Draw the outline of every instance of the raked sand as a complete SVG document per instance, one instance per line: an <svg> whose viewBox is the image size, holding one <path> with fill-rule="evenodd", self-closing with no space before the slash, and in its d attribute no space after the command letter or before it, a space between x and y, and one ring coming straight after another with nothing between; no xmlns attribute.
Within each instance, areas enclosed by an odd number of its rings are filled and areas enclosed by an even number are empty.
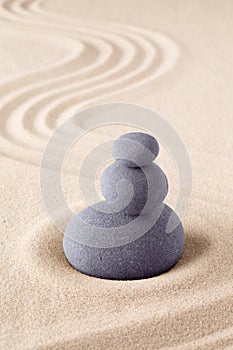
<svg viewBox="0 0 233 350"><path fill-rule="evenodd" d="M53 0L47 1L7 0L0 3L0 96L1 208L1 264L2 274L1 349L211 349L233 349L233 253L233 220L232 166L233 56L232 38L233 34L233 3L229 1L148 1L136 0L105 1ZM93 105L117 101L141 104L163 114L175 128L186 145L192 163L193 175L193 189L191 202L183 221L186 236L185 247L182 258L175 267L165 274L151 279L134 281L110 281L89 277L74 270L65 259L62 247L62 235L49 220L43 205L39 184L40 162L46 143L57 127L74 113ZM123 125L98 128L84 136L70 151L64 164L62 179L65 198L75 212L85 206L77 187L77 174L82 158L97 144L117 137L123 132L136 129ZM158 162L167 174L170 185L167 203L174 206L179 188L176 169L166 150L162 148ZM96 184L98 190L98 174Z"/></svg>

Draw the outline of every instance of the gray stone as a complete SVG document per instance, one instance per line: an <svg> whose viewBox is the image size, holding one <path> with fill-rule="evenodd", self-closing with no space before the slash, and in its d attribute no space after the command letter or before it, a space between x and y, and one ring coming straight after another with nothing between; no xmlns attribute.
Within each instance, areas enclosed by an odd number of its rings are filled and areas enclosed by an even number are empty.
<svg viewBox="0 0 233 350"><path fill-rule="evenodd" d="M157 156L159 152L159 146L157 141L150 135L143 133L137 132L128 133L123 135L114 142L112 152L114 158L118 160L125 165L131 167L141 167L150 164Z"/></svg>
<svg viewBox="0 0 233 350"><path fill-rule="evenodd" d="M73 267L83 273L93 276L101 278L124 280L148 278L159 275L165 272L175 265L182 253L184 242L184 233L181 223L170 233L166 233L166 227L171 214L175 215L171 208L165 205L162 213L154 226L140 238L128 244L122 246L110 248L99 248L87 246L79 243L73 240L69 237L69 232L65 233L63 245L66 257ZM122 225L131 221L135 218L123 214L106 214L93 210L93 208L88 208L78 214L85 220L93 225L107 227Z"/></svg>
<svg viewBox="0 0 233 350"><path fill-rule="evenodd" d="M113 145L113 155L118 159L103 172L101 179L101 189L106 200L85 209L72 218L66 229L63 242L65 255L72 266L79 271L89 275L101 278L125 280L146 278L156 276L169 270L178 260L182 253L184 242L184 233L181 222L173 210L163 203L168 190L168 185L166 177L162 170L152 162L158 154L159 148L157 141L151 136L141 133L130 133L120 137Z"/></svg>
<svg viewBox="0 0 233 350"><path fill-rule="evenodd" d="M149 202L145 211L147 212L160 205L166 196L168 191L168 185L166 177L162 170L157 165L152 163L149 165L141 168L137 167L137 168L128 167L116 161L103 172L100 183L103 196L105 197L107 201L111 202L115 201L124 212L126 214L139 214L143 209L147 201ZM124 180L128 183L122 181Z"/></svg>

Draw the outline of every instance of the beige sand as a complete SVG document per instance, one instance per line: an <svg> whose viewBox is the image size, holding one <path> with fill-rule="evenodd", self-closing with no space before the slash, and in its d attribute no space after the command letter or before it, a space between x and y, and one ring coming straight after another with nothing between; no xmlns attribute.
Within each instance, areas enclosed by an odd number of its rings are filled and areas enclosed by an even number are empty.
<svg viewBox="0 0 233 350"><path fill-rule="evenodd" d="M233 5L232 1L159 1L125 0L115 1L57 0L51 1L1 0L0 19L0 92L1 200L1 225L2 249L1 262L3 278L1 347L5 349L224 349L233 349L232 283L233 269L232 179L233 169L232 163L233 59L233 24L232 19ZM186 239L184 253L177 266L167 273L147 280L119 282L91 278L73 270L64 257L62 246L62 236L49 221L42 204L39 182L39 167L43 150L49 137L57 126L74 112L95 104L113 101L122 101L141 104L162 113L176 129L186 144L192 163L194 179L192 201L184 220ZM98 129L83 138L77 150L73 149L67 159L63 177L64 192L68 202L77 210L84 206L76 187L76 171L82 158L96 143L116 137L129 127L120 126L113 129L109 127ZM170 191L167 201L172 205L177 195L177 178L169 156L162 152L158 161L169 176Z"/></svg>

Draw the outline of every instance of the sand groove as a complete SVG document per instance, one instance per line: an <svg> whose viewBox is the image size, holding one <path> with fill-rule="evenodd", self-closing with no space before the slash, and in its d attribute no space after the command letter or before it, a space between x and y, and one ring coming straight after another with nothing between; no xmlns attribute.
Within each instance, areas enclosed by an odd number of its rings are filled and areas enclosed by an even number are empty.
<svg viewBox="0 0 233 350"><path fill-rule="evenodd" d="M165 73L174 65L178 55L177 47L171 40L161 33L154 33L140 28L98 21L94 23L88 20L80 19L81 25L72 25L65 20L62 24L38 7L40 2L33 2L33 12L29 2L6 1L2 3L4 18L9 26L12 20L24 28L33 28L33 31L42 31L52 27L51 36L58 35L61 31L63 36L67 34L67 41L72 40L77 47L77 54L73 57L68 57L64 63L55 62L58 68L49 68L30 73L0 85L1 97L1 107L0 111L2 128L1 133L2 142L8 141L8 157L13 155L16 146L40 152L43 144L47 137L52 133L60 119L64 120L82 108L91 105L100 98L107 97L138 86L156 78Z"/></svg>
<svg viewBox="0 0 233 350"><path fill-rule="evenodd" d="M220 139L231 149L229 141L224 139L222 124L216 116L222 102L221 115L232 110L232 103L227 106L225 95L219 100L220 91L211 90L212 86L227 85L227 80L222 80L221 74L216 78L215 59L219 67L218 55L211 51L211 43L205 39L204 23L209 23L210 33L217 27L216 42L223 41L220 35L223 22L211 27L212 12L207 22L206 18L210 10L206 11L202 23L197 0L192 11L193 17L200 15L201 37L196 38L187 6L183 3L181 9L171 1L160 7L165 9L162 21L154 10L158 26L149 25L132 25L124 20L117 22L112 14L98 19L93 16L77 16L70 14L66 0L56 0L57 8L50 0L1 0L0 5L0 34L3 53L12 58L22 43L28 47L25 58L29 66L17 67L17 57L13 61L14 69L0 80L0 143L1 163L4 170L1 175L1 184L3 191L2 219L1 224L3 243L4 301L6 306L2 319L6 320L1 335L7 349L84 349L88 348L107 349L232 349L233 343L232 314L232 297L233 293L232 276L232 197L229 190L231 163L229 154L222 147L218 154L219 159L215 161L217 147L212 140ZM147 87L149 101L153 106L153 88L157 86L164 87L159 78L164 75L167 90L170 83L170 73L177 70L177 88L171 90L169 97L158 93L156 97L162 107L173 116L190 149L195 174L194 197L190 211L184 222L186 237L184 253L177 265L168 273L147 280L118 282L91 278L74 271L66 261L62 247L62 237L50 223L41 204L38 176L38 167L45 144L58 125L83 108L140 90L142 94ZM45 49L38 58L38 64L33 63L29 52L44 44ZM165 27L174 39L159 30L145 29L150 27L157 28ZM214 108L210 108L212 100L207 100L212 94L218 102ZM70 7L78 8L80 1L70 1ZM178 64L184 55L188 65L183 66ZM200 113L207 113L200 123L198 118ZM218 133L211 127L213 123L218 126ZM179 77L181 68L186 80ZM66 180L72 182L72 177L69 172ZM222 11L228 6L223 0ZM222 50L221 63L226 54ZM81 199L75 206L82 207ZM79 127L85 129L85 120ZM6 45L14 38L12 46ZM175 23L176 15L181 23ZM50 56L55 58L51 64ZM219 20L219 14L213 18ZM198 84L203 77L203 84Z"/></svg>

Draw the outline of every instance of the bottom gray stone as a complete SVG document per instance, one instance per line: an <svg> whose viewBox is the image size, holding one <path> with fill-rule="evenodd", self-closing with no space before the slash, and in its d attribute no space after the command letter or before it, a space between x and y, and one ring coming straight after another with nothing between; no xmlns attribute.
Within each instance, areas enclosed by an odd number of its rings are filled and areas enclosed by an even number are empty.
<svg viewBox="0 0 233 350"><path fill-rule="evenodd" d="M71 265L77 270L81 272L95 277L118 280L126 280L147 278L159 275L165 272L175 265L181 255L184 244L184 234L181 222L171 233L166 233L166 227L171 214L175 212L165 204L162 213L155 225L150 230L137 240L123 246L110 248L98 248L86 246L72 240L69 236L69 232L65 232L63 243L65 255ZM89 209L88 207L85 212Z"/></svg>

